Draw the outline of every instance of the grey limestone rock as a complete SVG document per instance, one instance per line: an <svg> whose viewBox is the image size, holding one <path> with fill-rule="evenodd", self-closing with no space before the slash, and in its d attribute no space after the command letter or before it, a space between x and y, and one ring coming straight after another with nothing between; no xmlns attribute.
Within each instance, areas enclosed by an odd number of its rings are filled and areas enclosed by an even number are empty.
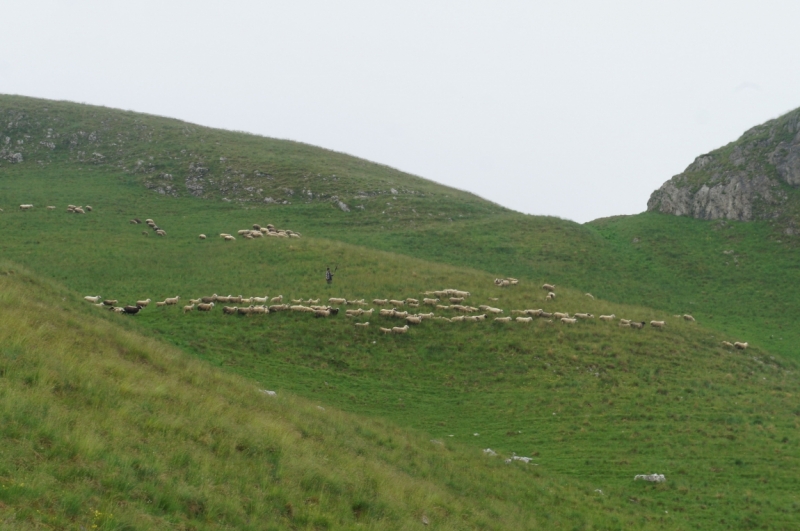
<svg viewBox="0 0 800 531"><path fill-rule="evenodd" d="M707 154L701 155L680 174L673 177L652 194L647 205L647 210L708 220L727 219L746 221L757 219L772 219L781 215L788 200L800 201L800 191L791 190L800 188L800 108L781 117L749 130L736 142Z"/></svg>

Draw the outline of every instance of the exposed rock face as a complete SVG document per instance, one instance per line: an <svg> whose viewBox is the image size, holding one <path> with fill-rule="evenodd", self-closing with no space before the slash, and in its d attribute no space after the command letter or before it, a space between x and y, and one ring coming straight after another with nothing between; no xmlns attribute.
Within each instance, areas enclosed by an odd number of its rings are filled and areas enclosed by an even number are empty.
<svg viewBox="0 0 800 531"><path fill-rule="evenodd" d="M698 157L685 171L669 180L650 196L647 210L686 216L709 220L718 219L732 219L745 221L781 217L788 202L800 201L800 108L788 114L747 131L739 140L715 151ZM797 194L790 188L799 189Z"/></svg>

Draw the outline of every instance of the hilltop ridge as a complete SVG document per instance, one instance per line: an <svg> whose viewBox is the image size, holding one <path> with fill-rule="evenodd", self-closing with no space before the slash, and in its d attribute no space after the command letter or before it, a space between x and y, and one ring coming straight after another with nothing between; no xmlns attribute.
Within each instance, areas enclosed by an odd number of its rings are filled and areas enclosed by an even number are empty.
<svg viewBox="0 0 800 531"><path fill-rule="evenodd" d="M435 204L426 215L445 220L464 212L491 215L509 210L468 192L462 191L367 160L303 143L205 127L175 119L91 105L0 94L0 166L33 165L45 166L56 164L63 168L78 166L98 167L127 176L130 181L165 196L222 200L248 205L329 204L346 212L377 210L386 198L403 197Z"/></svg>
<svg viewBox="0 0 800 531"><path fill-rule="evenodd" d="M684 171L666 182L652 194L648 202L647 210L708 220L729 219L745 221L783 219L787 236L794 234L800 217L800 108L750 129L734 142L696 158Z"/></svg>

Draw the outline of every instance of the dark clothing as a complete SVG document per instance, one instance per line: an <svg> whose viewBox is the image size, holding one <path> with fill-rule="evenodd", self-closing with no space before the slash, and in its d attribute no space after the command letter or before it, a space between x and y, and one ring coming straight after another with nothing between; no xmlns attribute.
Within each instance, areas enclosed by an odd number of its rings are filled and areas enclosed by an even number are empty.
<svg viewBox="0 0 800 531"><path fill-rule="evenodd" d="M333 278L333 274L328 268L326 271L326 281L328 284L332 283Z"/></svg>

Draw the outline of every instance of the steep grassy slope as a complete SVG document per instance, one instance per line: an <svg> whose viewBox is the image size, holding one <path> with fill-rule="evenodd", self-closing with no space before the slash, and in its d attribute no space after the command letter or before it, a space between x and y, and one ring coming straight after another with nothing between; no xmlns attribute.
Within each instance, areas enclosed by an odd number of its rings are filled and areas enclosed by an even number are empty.
<svg viewBox="0 0 800 531"><path fill-rule="evenodd" d="M633 506L612 490L602 497L582 482L559 479L530 465L508 464L452 441L433 443L425 436L398 429L388 422L355 417L280 393L275 397L265 396L251 381L217 371L172 348L85 313L74 293L41 280L6 261L0 265L0 524L5 529L337 529L359 527L367 529L407 529L421 526L423 518L435 529L502 529L539 528L602 529L659 528L671 522L684 522L682 515L664 515ZM676 490L662 485L657 489L639 488L647 496Z"/></svg>
<svg viewBox="0 0 800 531"><path fill-rule="evenodd" d="M244 318L223 316L218 308L209 314L182 314L179 308L149 308L133 318L96 310L101 318L168 341L209 362L254 379L263 387L294 392L326 407L332 406L426 431L436 440L534 457L538 472L587 481L587 486L632 504L632 511L643 518L678 512L683 526L707 529L749 525L791 529L796 508L797 435L795 363L755 346L743 353L721 349L721 339L747 339L714 332L653 309L590 299L567 284L549 308L569 312L611 313L640 320L667 319L668 330L631 331L594 320L570 328L541 320L526 326L515 324L426 322L403 336L385 336L375 328L399 323L373 315L369 329L359 331L344 315L327 321L289 313ZM82 216L44 210L4 212L4 252L84 294L99 294L126 302L145 297L158 299L179 294L185 299L210 294L283 295L287 298L340 296L358 298L419 296L421 290L454 287L472 291L471 304L489 303L507 309L544 306L544 292L536 286L550 277L524 278L519 288L499 290L485 271L441 264L312 236L325 221L273 219L270 209L248 209L190 198L162 198L132 187L116 192L103 173L93 171L73 180L86 186L70 192L95 203L95 212ZM218 239L196 240L198 232L214 234L269 221L305 232L304 238L224 242ZM141 227L126 223L135 214L154 217L170 234L165 238L141 236ZM665 472L670 482L654 489L631 481L636 473ZM321 267L332 262L342 264L332 287L321 281ZM35 185L33 193L58 193L53 179L51 188ZM68 303L95 310L73 296ZM29 179L50 179L45 172Z"/></svg>

